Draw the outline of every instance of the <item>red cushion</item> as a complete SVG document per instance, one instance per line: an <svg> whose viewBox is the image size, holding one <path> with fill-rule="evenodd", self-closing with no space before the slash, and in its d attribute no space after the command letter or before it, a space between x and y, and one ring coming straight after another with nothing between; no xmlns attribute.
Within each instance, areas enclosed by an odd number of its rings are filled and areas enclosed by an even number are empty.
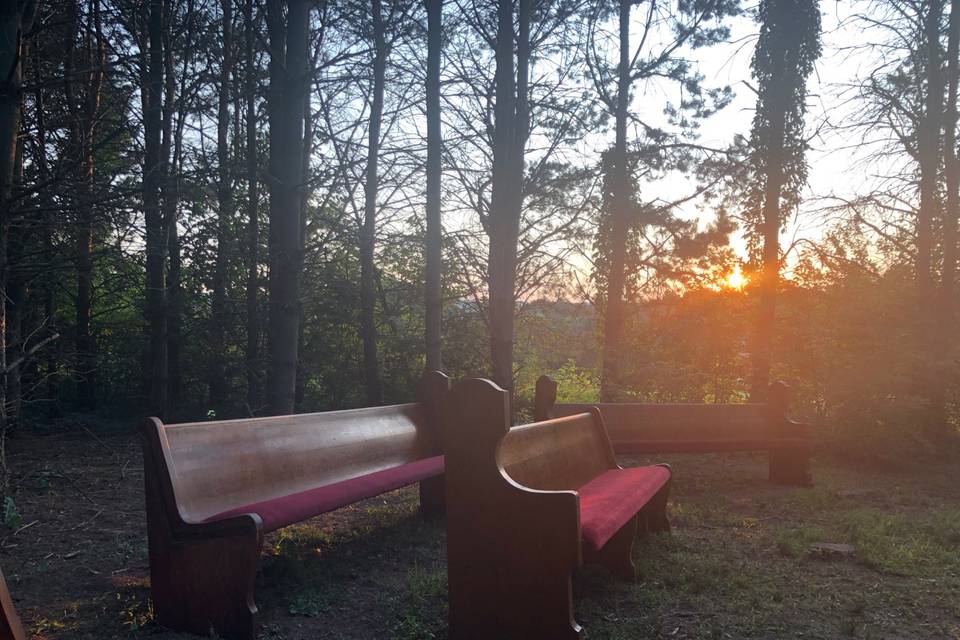
<svg viewBox="0 0 960 640"><path fill-rule="evenodd" d="M667 484L671 476L670 468L663 466L646 466L621 469L613 469L597 477L578 490L580 509L581 533L584 543L594 551L598 551Z"/></svg>
<svg viewBox="0 0 960 640"><path fill-rule="evenodd" d="M801 438L784 438L780 439L736 440L648 440L616 441L612 443L616 453L666 453L740 451L753 451L777 449L794 449L809 448L809 441Z"/></svg>
<svg viewBox="0 0 960 640"><path fill-rule="evenodd" d="M323 513L432 477L440 475L444 472L444 456L435 456L370 474L282 497L234 508L208 518L206 522L216 521L243 514L256 513L263 520L264 531L272 531Z"/></svg>

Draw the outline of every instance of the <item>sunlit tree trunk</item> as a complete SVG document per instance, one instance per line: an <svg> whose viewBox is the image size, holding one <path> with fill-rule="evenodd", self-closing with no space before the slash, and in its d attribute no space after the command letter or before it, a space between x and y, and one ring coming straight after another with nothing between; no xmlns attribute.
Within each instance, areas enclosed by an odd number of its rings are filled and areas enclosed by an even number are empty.
<svg viewBox="0 0 960 640"><path fill-rule="evenodd" d="M442 16L443 0L426 0L428 26L427 39L426 113L427 117L426 212L425 293L425 327L426 369L430 371L442 369L442 340L441 336L442 304L441 274L442 270L442 221L441 217L442 139L440 103L440 66L442 50Z"/></svg>
<svg viewBox="0 0 960 640"><path fill-rule="evenodd" d="M270 288L268 346L268 411L274 415L289 414L294 410L299 328L299 291L302 239L300 230L302 187L302 158L304 107L304 94L308 89L307 67L310 1L306 0L267 0L267 22L269 35L270 69L269 111L270 117L270 233L269 241L270 263ZM287 6L286 21L283 10Z"/></svg>

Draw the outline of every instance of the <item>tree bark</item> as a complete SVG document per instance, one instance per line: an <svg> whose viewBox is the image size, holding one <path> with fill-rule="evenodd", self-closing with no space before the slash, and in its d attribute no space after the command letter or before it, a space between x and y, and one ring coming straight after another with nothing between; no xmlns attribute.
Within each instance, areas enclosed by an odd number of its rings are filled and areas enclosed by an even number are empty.
<svg viewBox="0 0 960 640"><path fill-rule="evenodd" d="M227 317L226 311L230 226L233 215L232 179L229 138L229 128L231 123L230 104L230 85L233 62L232 0L221 0L223 53L220 68L218 104L217 143L218 175L217 193L218 207L217 232L217 247L215 261L211 309L211 359L208 386L211 406L218 416L223 411L227 393L227 385L225 369L225 340Z"/></svg>
<svg viewBox="0 0 960 640"><path fill-rule="evenodd" d="M376 301L375 265L374 261L376 233L377 198L379 185L378 162L384 93L384 81L386 61L386 44L380 0L372 0L372 14L374 45L372 100L368 131L368 152L366 166L364 219L360 234L361 298L361 331L363 346L364 379L368 404L375 406L382 403L382 392L377 352Z"/></svg>
<svg viewBox="0 0 960 640"><path fill-rule="evenodd" d="M631 200L627 150L627 126L631 80L630 41L629 36L631 0L619 0L619 44L618 89L615 117L615 138L611 203L611 253L605 300L602 373L601 378L601 402L612 402L616 400L623 383L619 363L622 351L622 335L625 318L624 292L626 279L626 258L628 230L630 225Z"/></svg>
<svg viewBox="0 0 960 640"><path fill-rule="evenodd" d="M308 90L307 73L309 21L309 0L267 0L267 20L270 45L270 87L269 100L270 122L270 291L269 313L268 410L273 415L292 414L295 399L299 314L299 288L302 242L300 233L304 93ZM288 7L286 21L283 16L284 4Z"/></svg>
<svg viewBox="0 0 960 640"><path fill-rule="evenodd" d="M942 367L937 365L940 361L940 347L937 337L939 332L934 323L939 315L933 274L934 222L939 215L938 186L941 156L941 135L944 126L943 81L940 38L943 7L943 0L930 0L924 25L926 41L925 69L927 92L924 98L924 113L919 125L917 144L920 173L920 203L917 218L917 230L916 283L918 300L916 329L924 356L916 378L921 394L930 403L927 430L933 436L941 435L945 423L944 388L941 381Z"/></svg>
<svg viewBox="0 0 960 640"><path fill-rule="evenodd" d="M513 390L513 354L517 249L523 198L524 153L528 129L528 91L530 0L519 0L516 78L514 74L514 55L513 0L500 0L498 4L495 87L492 192L488 221L489 251L488 261L489 322L492 374L493 380L504 389Z"/></svg>
<svg viewBox="0 0 960 640"><path fill-rule="evenodd" d="M427 120L426 209L425 294L425 330L426 370L433 371L442 369L442 230L441 208L442 152L442 138L440 100L440 67L442 51L442 16L443 0L426 0L428 26L427 36L426 116Z"/></svg>
<svg viewBox="0 0 960 640"><path fill-rule="evenodd" d="M246 0L244 8L245 64L246 68L245 107L247 205L247 261L246 300L246 346L245 355L248 411L252 414L257 413L261 405L262 385L260 371L260 355L259 351L261 327L258 298L260 285L259 274L260 223L259 216L259 158L257 137L256 82L256 72L255 45L257 30L254 20L254 0Z"/></svg>
<svg viewBox="0 0 960 640"><path fill-rule="evenodd" d="M917 223L917 247L916 270L917 287L921 306L931 305L933 292L932 258L933 244L933 222L937 215L937 185L940 160L940 137L942 129L943 105L943 84L940 54L940 28L942 16L943 0L930 0L925 22L926 48L926 67L927 93L924 98L925 106L918 133L918 150L920 169L920 204Z"/></svg>
<svg viewBox="0 0 960 640"><path fill-rule="evenodd" d="M18 0L4 2L0 8L0 69L7 70L0 77L0 301L7 300L7 286L8 268L7 245L12 215L14 171L16 160L17 139L20 125L20 111L22 80L22 38L24 33L30 29L37 2ZM8 476L5 453L5 445L8 425L7 418L7 376L8 358L6 305L0 302L0 477L0 492L6 493L8 486Z"/></svg>
<svg viewBox="0 0 960 640"><path fill-rule="evenodd" d="M160 191L162 180L161 150L163 78L164 74L163 33L164 0L150 0L148 7L148 42L147 67L144 80L145 99L144 122L145 151L143 173L143 200L146 234L146 316L149 340L148 363L146 370L148 377L148 408L162 418L167 410L167 369L164 258L167 250L160 200Z"/></svg>
<svg viewBox="0 0 960 640"><path fill-rule="evenodd" d="M939 297L939 319L936 333L938 364L932 397L932 419L934 428L947 430L947 393L953 367L951 355L955 344L954 333L956 329L956 277L958 246L958 216L960 212L960 161L957 146L958 108L958 84L960 80L960 0L951 0L950 10L947 55L947 100L944 112L943 154L946 198L942 228L943 259L941 291Z"/></svg>

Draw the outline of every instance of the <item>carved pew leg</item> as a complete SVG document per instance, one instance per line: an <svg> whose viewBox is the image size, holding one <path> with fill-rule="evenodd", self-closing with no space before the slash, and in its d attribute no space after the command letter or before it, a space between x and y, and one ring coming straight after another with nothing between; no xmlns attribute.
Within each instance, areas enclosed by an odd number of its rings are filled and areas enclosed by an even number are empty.
<svg viewBox="0 0 960 640"><path fill-rule="evenodd" d="M446 493L444 475L426 479L419 482L420 509L423 516L427 517L444 515L446 508Z"/></svg>
<svg viewBox="0 0 960 640"><path fill-rule="evenodd" d="M637 535L639 527L638 523L641 518L638 514L626 524L599 551L594 552L584 549L584 562L604 566L617 578L629 582L636 581L636 569L631 556L633 541Z"/></svg>
<svg viewBox="0 0 960 640"><path fill-rule="evenodd" d="M809 448L792 448L788 449L770 449L769 454L769 479L771 483L808 487L813 485L812 477L809 467L809 461L810 455Z"/></svg>
<svg viewBox="0 0 960 640"><path fill-rule="evenodd" d="M667 508L672 479L666 483L642 510L639 515L640 525L638 529L638 534L655 533L670 533L671 527L667 514ZM663 466L669 467L669 465L664 464Z"/></svg>
<svg viewBox="0 0 960 640"><path fill-rule="evenodd" d="M166 544L155 544L151 539L151 588L156 618L159 624L174 630L188 631L200 635L210 635L212 630L221 636L235 640L254 640L257 609L254 599L254 582L262 543L254 537L233 536L177 543L168 540Z"/></svg>

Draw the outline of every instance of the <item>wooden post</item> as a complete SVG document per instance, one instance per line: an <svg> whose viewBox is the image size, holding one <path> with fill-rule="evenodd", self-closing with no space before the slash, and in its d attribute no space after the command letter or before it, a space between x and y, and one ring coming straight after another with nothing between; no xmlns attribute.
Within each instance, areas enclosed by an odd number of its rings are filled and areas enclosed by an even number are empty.
<svg viewBox="0 0 960 640"><path fill-rule="evenodd" d="M810 450L809 443L799 447L771 448L769 452L769 480L773 483L808 487L812 485L812 477L809 467ZM800 436L796 431L803 429L802 425L796 424L786 416L792 396L789 386L780 380L770 384L767 400L771 438L791 438Z"/></svg>
<svg viewBox="0 0 960 640"><path fill-rule="evenodd" d="M428 429L433 438L437 453L442 453L446 450L443 441L443 431L440 427L440 413L443 400L449 390L449 378L443 373L439 371L427 371L421 380L418 390L418 400L424 407ZM444 476L438 476L419 481L419 489L421 513L425 516L434 516L444 514L446 509L446 493Z"/></svg>
<svg viewBox="0 0 960 640"><path fill-rule="evenodd" d="M558 386L557 382L548 376L544 374L536 381L535 393L534 420L539 422L550 419L556 401Z"/></svg>

